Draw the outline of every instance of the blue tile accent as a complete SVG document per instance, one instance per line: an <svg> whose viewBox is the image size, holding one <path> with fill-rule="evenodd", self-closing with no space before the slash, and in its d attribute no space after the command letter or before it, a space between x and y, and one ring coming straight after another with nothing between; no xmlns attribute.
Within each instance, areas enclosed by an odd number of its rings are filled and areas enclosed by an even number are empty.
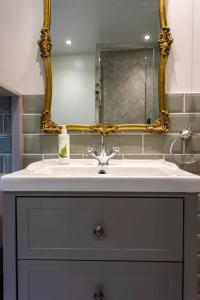
<svg viewBox="0 0 200 300"><path fill-rule="evenodd" d="M12 171L12 156L10 153L9 155L5 155L4 158L4 173L11 173Z"/></svg>
<svg viewBox="0 0 200 300"><path fill-rule="evenodd" d="M4 115L4 133L11 133L12 129L12 116L10 115Z"/></svg>
<svg viewBox="0 0 200 300"><path fill-rule="evenodd" d="M1 134L0 137L0 153L11 153L12 151L12 140L11 135Z"/></svg>
<svg viewBox="0 0 200 300"><path fill-rule="evenodd" d="M11 101L10 97L0 97L0 114L11 114Z"/></svg>

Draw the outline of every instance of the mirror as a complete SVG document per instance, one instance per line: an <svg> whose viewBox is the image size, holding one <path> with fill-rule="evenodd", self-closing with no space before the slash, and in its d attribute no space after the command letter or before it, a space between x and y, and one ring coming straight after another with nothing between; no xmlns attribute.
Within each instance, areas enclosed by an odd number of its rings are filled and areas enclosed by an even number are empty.
<svg viewBox="0 0 200 300"><path fill-rule="evenodd" d="M60 128L58 124L66 124L68 129L90 131L106 134L113 132L131 130L141 130L160 133L168 131L168 116L164 97L165 91L164 83L165 79L165 68L172 41L170 31L167 25L164 0L76 0L45 0L45 18L40 42L41 54L44 61L46 78L46 99L41 129L45 132L59 132ZM50 16L51 20L51 37L50 34Z"/></svg>

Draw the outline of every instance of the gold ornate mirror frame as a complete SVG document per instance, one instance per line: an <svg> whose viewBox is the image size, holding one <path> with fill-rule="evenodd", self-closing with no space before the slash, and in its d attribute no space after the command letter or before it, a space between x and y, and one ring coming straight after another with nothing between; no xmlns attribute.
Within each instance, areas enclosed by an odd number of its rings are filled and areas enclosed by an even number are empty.
<svg viewBox="0 0 200 300"><path fill-rule="evenodd" d="M103 123L92 125L86 125L74 124L66 125L66 129L74 131L81 131L97 133L104 135L126 131L142 131L152 133L164 133L168 131L169 118L165 98L165 72L167 60L170 52L170 48L173 41L170 30L167 23L165 0L160 0L160 5L159 9L160 13L160 25L161 29L159 42L160 54L159 77L159 98L160 118L151 124L119 124L121 125ZM51 26L51 0L44 0L44 18L43 27L41 31L41 36L38 42L44 66L45 76L45 104L41 122L41 131L45 133L52 133L57 134L61 131L61 126L55 123L51 118L52 90L52 80L51 57L51 52L52 46L50 30Z"/></svg>

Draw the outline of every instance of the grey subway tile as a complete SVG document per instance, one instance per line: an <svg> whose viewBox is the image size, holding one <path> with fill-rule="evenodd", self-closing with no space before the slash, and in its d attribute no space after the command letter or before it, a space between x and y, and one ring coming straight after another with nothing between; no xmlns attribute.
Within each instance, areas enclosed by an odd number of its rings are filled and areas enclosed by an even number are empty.
<svg viewBox="0 0 200 300"><path fill-rule="evenodd" d="M200 136L198 135L193 135L192 139L188 140L185 141L185 144L186 154L194 154L192 153L199 154L200 152Z"/></svg>
<svg viewBox="0 0 200 300"><path fill-rule="evenodd" d="M172 135L168 135L162 134L164 135L145 135L144 138L144 153L147 154L165 154L169 153L171 144L177 136ZM174 152L177 153L182 153L182 149L183 149L182 145L182 141L178 140L176 144L174 146Z"/></svg>
<svg viewBox="0 0 200 300"><path fill-rule="evenodd" d="M58 140L57 136L53 135L33 135L29 134L31 135L24 135L24 151L25 153L36 154L34 153L43 154L57 154L58 152Z"/></svg>
<svg viewBox="0 0 200 300"><path fill-rule="evenodd" d="M40 135L24 135L24 153L41 153L40 139Z"/></svg>
<svg viewBox="0 0 200 300"><path fill-rule="evenodd" d="M41 153L46 154L57 154L58 152L58 136L54 135L41 135Z"/></svg>
<svg viewBox="0 0 200 300"><path fill-rule="evenodd" d="M85 157L82 155L76 154L78 155L74 154L70 154L70 159L82 159Z"/></svg>
<svg viewBox="0 0 200 300"><path fill-rule="evenodd" d="M10 115L4 115L4 133L11 133L12 131L12 116Z"/></svg>
<svg viewBox="0 0 200 300"><path fill-rule="evenodd" d="M174 113L183 112L183 110L184 104L183 106L184 100L184 94L167 94L166 96L167 108L169 112Z"/></svg>
<svg viewBox="0 0 200 300"><path fill-rule="evenodd" d="M107 148L111 148L113 146L118 146L123 154L132 154L137 153L137 154L142 152L142 135L134 134L124 135L126 134L120 135L119 135L115 134L117 135L112 135L104 137L104 142L107 147Z"/></svg>
<svg viewBox="0 0 200 300"><path fill-rule="evenodd" d="M185 108L186 112L200 112L200 93L194 93L192 94L186 94L185 97Z"/></svg>
<svg viewBox="0 0 200 300"><path fill-rule="evenodd" d="M137 155L126 155L125 154L124 159L137 159L135 160L140 159L138 160L143 159L147 160L150 159L163 159L163 155L151 154L147 155L149 154L137 154L139 155L135 154Z"/></svg>
<svg viewBox="0 0 200 300"><path fill-rule="evenodd" d="M44 157L44 159L58 159L58 154L45 154Z"/></svg>
<svg viewBox="0 0 200 300"><path fill-rule="evenodd" d="M7 96L8 97L4 96L6 97L0 97L0 114L11 114L11 98Z"/></svg>
<svg viewBox="0 0 200 300"><path fill-rule="evenodd" d="M96 148L98 148L100 143L101 143L101 136L97 135L79 135L75 134L77 135L70 135L70 153L73 154L86 154L87 146L88 148L91 144L92 145Z"/></svg>
<svg viewBox="0 0 200 300"><path fill-rule="evenodd" d="M40 133L40 128L41 116L39 115L24 115L23 118L23 131L25 134L28 133Z"/></svg>
<svg viewBox="0 0 200 300"><path fill-rule="evenodd" d="M170 114L169 123L170 132L180 132L181 130L186 128L190 126L191 124L193 132L200 132L200 114Z"/></svg>
<svg viewBox="0 0 200 300"><path fill-rule="evenodd" d="M23 101L24 114L25 113L42 113L44 108L44 95L25 95Z"/></svg>
<svg viewBox="0 0 200 300"><path fill-rule="evenodd" d="M11 135L0 135L0 153L10 153L12 150L12 140Z"/></svg>
<svg viewBox="0 0 200 300"><path fill-rule="evenodd" d="M45 154L44 157L44 159L58 159L59 157L59 155L57 154ZM70 159L81 159L84 157L81 155L75 155L71 154L73 155L70 154Z"/></svg>
<svg viewBox="0 0 200 300"><path fill-rule="evenodd" d="M24 169L26 167L31 163L39 161L43 159L43 156L41 155L24 155L23 158L23 165Z"/></svg>

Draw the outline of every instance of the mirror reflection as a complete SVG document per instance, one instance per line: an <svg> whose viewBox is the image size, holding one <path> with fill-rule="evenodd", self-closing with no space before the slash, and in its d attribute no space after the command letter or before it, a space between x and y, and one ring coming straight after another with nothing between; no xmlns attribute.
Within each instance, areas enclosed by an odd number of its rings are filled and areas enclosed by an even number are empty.
<svg viewBox="0 0 200 300"><path fill-rule="evenodd" d="M158 42L160 30L159 9L159 0L67 0L52 0L52 22L51 29L53 46L52 55L53 92L52 99L52 119L59 124L91 124L103 122L118 124L145 123L153 123L159 116L158 82L159 56Z"/></svg>

